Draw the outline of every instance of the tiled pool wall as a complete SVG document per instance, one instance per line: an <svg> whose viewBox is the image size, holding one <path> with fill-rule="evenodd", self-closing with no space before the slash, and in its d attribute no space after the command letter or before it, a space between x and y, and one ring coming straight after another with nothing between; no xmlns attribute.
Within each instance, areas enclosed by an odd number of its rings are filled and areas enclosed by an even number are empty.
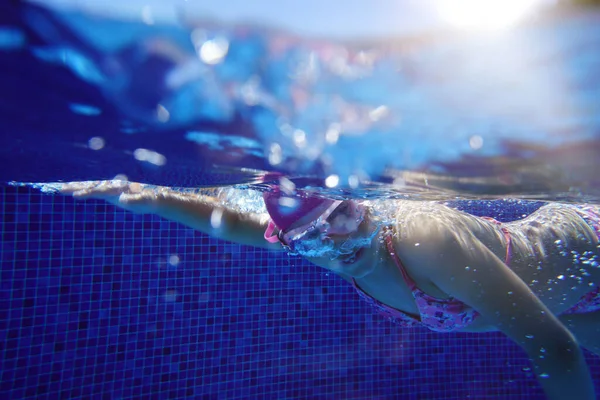
<svg viewBox="0 0 600 400"><path fill-rule="evenodd" d="M223 242L155 216L131 214L99 201L76 202L68 197L44 195L29 188L0 187L2 241L0 287L0 398L5 399L469 399L543 399L542 392L530 371L524 352L500 334L438 334L419 329L402 329L375 314L344 281L296 257ZM473 212L507 220L520 217L537 207L514 202L502 203L502 209L476 202L466 205ZM600 363L596 357L589 356L596 382L600 382Z"/></svg>

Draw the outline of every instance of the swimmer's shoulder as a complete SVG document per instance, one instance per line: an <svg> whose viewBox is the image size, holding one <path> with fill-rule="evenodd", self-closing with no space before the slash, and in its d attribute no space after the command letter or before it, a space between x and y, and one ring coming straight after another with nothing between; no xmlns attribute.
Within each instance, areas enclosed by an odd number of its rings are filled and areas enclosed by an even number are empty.
<svg viewBox="0 0 600 400"><path fill-rule="evenodd" d="M449 242L456 243L456 238L452 225L445 222L450 218L456 218L457 212L437 202L411 201L399 201L396 208L396 214L387 234L391 235L393 251L401 262L403 268L420 289L432 296L445 299L447 295L433 284L433 279L437 266L443 262L444 255L440 253L440 248L447 248ZM386 240L385 244L389 247L390 243Z"/></svg>
<svg viewBox="0 0 600 400"><path fill-rule="evenodd" d="M465 225L465 218L469 218L465 214L450 208L438 202L412 201L406 201L402 200L397 202L394 210L394 214L391 225L399 239L406 238L412 239L423 236L433 239L440 235L444 236L451 232L456 230L457 225Z"/></svg>

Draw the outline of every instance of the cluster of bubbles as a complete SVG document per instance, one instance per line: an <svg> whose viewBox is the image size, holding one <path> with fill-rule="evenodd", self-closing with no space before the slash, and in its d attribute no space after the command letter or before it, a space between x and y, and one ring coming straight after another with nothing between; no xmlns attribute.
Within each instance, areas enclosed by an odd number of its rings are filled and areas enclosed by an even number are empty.
<svg viewBox="0 0 600 400"><path fill-rule="evenodd" d="M600 267L599 258L598 252L594 251L588 250L581 252L574 250L568 250L563 243L562 240L556 240L555 242L560 255L564 257L570 257L573 266L580 265L579 272L584 276L589 276L589 274L585 268L591 267L592 268L596 268ZM562 280L565 277L561 275L562 276L557 277Z"/></svg>
<svg viewBox="0 0 600 400"><path fill-rule="evenodd" d="M586 278L590 278L591 274L588 272L588 268L598 268L600 265L597 260L599 256L597 252L588 250L581 252L574 250L569 250L563 241L559 239L554 242L557 247L560 256L570 258L571 267L567 269L565 274L561 274L556 277L556 279L548 279L548 285L555 284L570 279L575 281L576 285L571 287L571 290L577 290L578 286L586 283ZM590 286L594 286L594 282L588 280L587 285ZM549 287L548 290L551 291L553 287ZM562 301L566 300L565 296Z"/></svg>

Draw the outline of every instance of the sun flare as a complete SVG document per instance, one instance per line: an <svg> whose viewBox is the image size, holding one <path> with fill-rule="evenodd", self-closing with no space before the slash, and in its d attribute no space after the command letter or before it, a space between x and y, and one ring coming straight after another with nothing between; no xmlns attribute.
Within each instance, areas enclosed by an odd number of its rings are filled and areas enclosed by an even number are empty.
<svg viewBox="0 0 600 400"><path fill-rule="evenodd" d="M457 28L471 30L499 30L511 27L530 14L541 1L539 0L439 0L436 5L437 10L441 18Z"/></svg>

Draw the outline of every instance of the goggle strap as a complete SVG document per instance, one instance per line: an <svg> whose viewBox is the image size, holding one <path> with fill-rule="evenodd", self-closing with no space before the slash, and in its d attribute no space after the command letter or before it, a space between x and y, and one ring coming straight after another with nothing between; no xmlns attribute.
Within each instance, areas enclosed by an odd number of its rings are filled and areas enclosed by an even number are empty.
<svg viewBox="0 0 600 400"><path fill-rule="evenodd" d="M280 241L278 235L273 235L274 231L275 231L276 227L275 223L271 220L270 220L264 234L264 238L267 242L272 243L276 243Z"/></svg>

